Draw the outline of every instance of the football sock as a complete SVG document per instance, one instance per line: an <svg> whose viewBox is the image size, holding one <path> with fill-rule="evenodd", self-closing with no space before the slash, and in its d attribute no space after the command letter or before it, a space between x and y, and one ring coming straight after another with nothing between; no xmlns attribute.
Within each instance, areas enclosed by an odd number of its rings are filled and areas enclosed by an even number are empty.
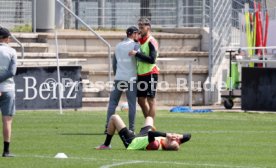
<svg viewBox="0 0 276 168"><path fill-rule="evenodd" d="M106 137L104 144L105 146L109 146L111 142L112 136L113 138L113 135L109 135L107 132Z"/></svg>
<svg viewBox="0 0 276 168"><path fill-rule="evenodd" d="M11 143L7 142L4 141L4 153L9 153L9 144Z"/></svg>
<svg viewBox="0 0 276 168"><path fill-rule="evenodd" d="M125 126L124 128L119 131L119 135L125 146L127 148L129 144L127 140L128 139L131 137L126 137L126 135L130 136L129 131Z"/></svg>

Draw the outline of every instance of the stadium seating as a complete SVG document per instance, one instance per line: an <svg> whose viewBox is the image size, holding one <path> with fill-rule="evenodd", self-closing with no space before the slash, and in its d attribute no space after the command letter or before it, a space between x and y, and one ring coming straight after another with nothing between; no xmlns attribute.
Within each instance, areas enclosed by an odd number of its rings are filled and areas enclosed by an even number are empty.
<svg viewBox="0 0 276 168"><path fill-rule="evenodd" d="M101 86L90 85L96 81L102 81L106 82L108 79L108 58L107 47L102 43L90 32L84 31L68 30L66 31L59 31L58 34L59 56L64 64L74 64L74 61L78 62L82 65L83 91L83 106L105 106L108 102L108 92L101 90ZM183 28L181 29L165 29L160 32L154 32L153 36L158 40L160 49L159 54L159 58L168 58L172 57L177 58L195 58L198 60L193 66L193 80L195 83L193 90L193 104L198 105L203 104L204 93L203 92L202 86L208 74L208 51L207 53L208 43L204 30L197 28ZM160 72L159 81L167 81L170 87L166 90L162 88L158 90L157 99L159 105L188 105L188 88L181 87L179 91L177 88L177 78L184 78L188 79L189 70L187 62L176 61L159 61L158 64L161 70ZM15 33L15 35L23 44L25 48L25 59L36 59L41 63L43 59L55 59L56 54L55 39L54 33L39 33L35 34L31 33ZM114 51L115 45L125 37L125 33L122 31L116 31L114 32L108 31L98 32L112 45L112 54ZM10 44L18 51L18 55L20 59L20 47L15 43Z"/></svg>

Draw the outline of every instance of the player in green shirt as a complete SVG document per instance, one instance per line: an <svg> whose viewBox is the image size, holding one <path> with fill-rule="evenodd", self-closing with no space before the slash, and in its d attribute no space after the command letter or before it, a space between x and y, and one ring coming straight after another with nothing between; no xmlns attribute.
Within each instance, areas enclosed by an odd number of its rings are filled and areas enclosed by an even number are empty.
<svg viewBox="0 0 276 168"><path fill-rule="evenodd" d="M139 133L139 134L136 135L131 131L127 128L120 116L115 114L110 119L108 125L106 137L104 144L101 145L95 148L98 150L108 149L112 149L110 144L113 136L116 130L118 131L119 135L125 146L127 150L177 150L179 149L181 144L186 142L190 140L191 136L191 134L185 134L165 133L156 131L152 131L153 125L153 118L151 117L147 117L144 125L141 129Z"/></svg>

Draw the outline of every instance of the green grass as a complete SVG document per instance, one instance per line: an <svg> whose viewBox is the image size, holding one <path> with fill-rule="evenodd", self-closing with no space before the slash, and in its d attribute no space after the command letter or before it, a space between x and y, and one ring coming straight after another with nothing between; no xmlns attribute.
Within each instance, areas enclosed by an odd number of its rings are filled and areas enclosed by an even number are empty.
<svg viewBox="0 0 276 168"><path fill-rule="evenodd" d="M54 111L38 111L34 112L18 111L14 119L13 132L13 137L11 146L12 152L18 156L14 158L0 158L0 167L11 168L62 168L75 167L77 168L109 166L114 167L159 167L212 168L235 168L276 167L276 114L225 113L187 114L171 113L164 111L158 111L155 125L159 131L177 132L179 133L186 132L192 132L192 138L190 142L182 145L180 150L176 152L170 151L129 151L125 150L122 143L116 134L112 142L112 150L108 151L99 151L92 149L103 142L105 137L102 133L104 129L104 125L106 112L80 112L66 111L61 115ZM137 130L144 122L141 112L137 112L137 117L136 124ZM70 157L67 159L55 159L54 155L59 152L65 153ZM127 113L120 112L119 114L127 121Z"/></svg>

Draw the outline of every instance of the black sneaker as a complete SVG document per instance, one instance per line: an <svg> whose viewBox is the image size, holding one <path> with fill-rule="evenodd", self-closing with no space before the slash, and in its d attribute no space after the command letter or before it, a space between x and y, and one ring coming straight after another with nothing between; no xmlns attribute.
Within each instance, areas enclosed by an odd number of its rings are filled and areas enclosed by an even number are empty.
<svg viewBox="0 0 276 168"><path fill-rule="evenodd" d="M4 152L2 155L2 157L15 157L15 155L8 152Z"/></svg>

